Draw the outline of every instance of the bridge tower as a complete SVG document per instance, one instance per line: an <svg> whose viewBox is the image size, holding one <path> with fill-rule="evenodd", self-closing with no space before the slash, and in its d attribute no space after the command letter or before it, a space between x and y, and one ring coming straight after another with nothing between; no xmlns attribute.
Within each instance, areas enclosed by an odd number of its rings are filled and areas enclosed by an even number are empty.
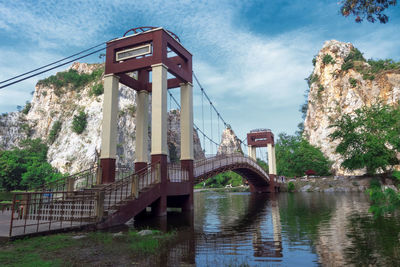
<svg viewBox="0 0 400 267"><path fill-rule="evenodd" d="M256 161L257 160L256 149L258 147L267 147L268 151L268 157L269 175L271 180L270 185L269 192L276 192L275 185L275 180L277 172L276 169L276 162L275 153L274 136L270 129L257 129L251 131L247 135L248 153L249 157Z"/></svg>
<svg viewBox="0 0 400 267"><path fill-rule="evenodd" d="M136 150L135 171L148 167L148 123L149 97L151 93L151 164L160 164L161 182L161 196L155 207L157 215L166 215L166 202L168 169L167 160L168 151L167 140L167 89L180 87L181 93L181 167L189 172L189 179L193 184L193 162L194 158L193 145L193 103L192 80L192 55L184 48L175 34L162 28L146 27L141 27L127 31L122 38L112 40L107 43L104 84L104 92L102 138L100 163L102 170L102 184L110 183L115 180L115 169L117 137L118 101L118 85L121 83L137 91L136 132ZM193 209L193 190L184 208ZM133 35L126 35L131 31Z"/></svg>

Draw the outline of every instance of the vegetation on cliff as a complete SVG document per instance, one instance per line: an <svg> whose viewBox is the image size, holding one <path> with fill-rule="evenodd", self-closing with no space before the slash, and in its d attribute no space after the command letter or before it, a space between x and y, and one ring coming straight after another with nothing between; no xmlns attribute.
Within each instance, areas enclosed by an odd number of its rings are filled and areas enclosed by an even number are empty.
<svg viewBox="0 0 400 267"><path fill-rule="evenodd" d="M102 67L98 68L89 74L84 73L80 73L74 69L70 69L67 71L61 72L39 81L38 85L50 86L54 87L55 91L54 91L57 96L61 96L64 92L64 88L68 87L73 90L78 91L86 85L92 82L99 80L102 75L104 71ZM102 86L97 87L93 91L94 95L100 94L101 88Z"/></svg>

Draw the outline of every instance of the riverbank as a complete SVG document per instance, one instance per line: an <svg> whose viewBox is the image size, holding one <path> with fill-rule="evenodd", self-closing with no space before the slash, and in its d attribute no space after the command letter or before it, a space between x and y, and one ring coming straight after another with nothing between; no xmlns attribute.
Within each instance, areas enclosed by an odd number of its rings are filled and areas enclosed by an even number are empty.
<svg viewBox="0 0 400 267"><path fill-rule="evenodd" d="M294 184L295 190L293 191L304 192L363 192L369 187L371 179L377 179L372 177L356 176L328 176L326 177L300 178L291 179L287 179L285 183L281 185L281 191L284 192L288 191L288 183L291 182ZM386 178L378 178L383 186L387 188L391 188L396 191L398 190L397 186L398 182L392 179Z"/></svg>
<svg viewBox="0 0 400 267"><path fill-rule="evenodd" d="M87 232L71 233L34 237L0 244L0 266L110 266L114 265L123 266L131 265L138 266L147 266L153 264L151 256L157 254L167 253L168 243L173 242L176 236L176 232L163 233L157 230L143 230L139 232L130 230L131 231L114 233L106 232Z"/></svg>

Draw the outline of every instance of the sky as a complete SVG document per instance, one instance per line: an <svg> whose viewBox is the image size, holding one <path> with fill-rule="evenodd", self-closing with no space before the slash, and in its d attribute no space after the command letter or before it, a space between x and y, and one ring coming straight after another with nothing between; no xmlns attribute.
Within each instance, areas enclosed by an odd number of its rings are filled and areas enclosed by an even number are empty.
<svg viewBox="0 0 400 267"><path fill-rule="evenodd" d="M391 58L400 61L400 6L391 7L387 13L390 19L388 24L355 23L353 17L345 18L339 14L338 0L294 0L246 1L242 0L196 1L150 1L121 0L115 1L68 1L58 0L36 1L0 0L0 81L44 65L105 41L121 36L129 29L141 26L157 26L166 28L179 36L183 45L193 54L193 70L223 118L242 140L252 128L269 128L276 134L283 132L293 135L302 119L298 108L305 101L304 93L307 88L305 80L313 70L312 59L322 47L325 41L333 39L352 43L363 52L366 58ZM66 68L66 66L0 90L0 113L16 111L17 105L22 106L33 98L31 94L37 81ZM202 128L200 87L194 85L195 123ZM206 132L211 136L209 107L204 107ZM80 61L89 63L102 61L97 54ZM217 137L217 124L214 119L213 136ZM179 90L173 89L173 93L177 98Z"/></svg>

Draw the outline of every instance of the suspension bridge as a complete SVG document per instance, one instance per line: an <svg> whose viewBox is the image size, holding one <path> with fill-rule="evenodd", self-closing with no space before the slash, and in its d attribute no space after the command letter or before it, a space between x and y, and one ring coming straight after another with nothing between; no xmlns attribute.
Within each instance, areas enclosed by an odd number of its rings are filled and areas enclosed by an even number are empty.
<svg viewBox="0 0 400 267"><path fill-rule="evenodd" d="M213 112L217 122L218 132L230 126L222 117L200 83L192 68L192 56L182 44L176 35L162 28L142 27L128 30L123 37L106 42L106 51L101 153L99 165L70 176L44 185L33 192L15 193L11 208L0 213L0 236L12 238L40 233L75 229L87 227L101 229L123 224L150 207L154 216L166 216L167 207L177 207L185 211L193 211L193 185L226 171L234 171L247 180L252 193L274 193L279 191L279 183L276 178L274 136L270 130L262 129L252 131L247 134L247 141L248 157L242 153L219 154L198 159L194 159L193 136L195 130L203 136L203 148L209 142L211 151L217 151L220 141L218 136L216 142L213 137ZM117 168L116 163L118 100L119 82L137 91L136 126L136 145L134 170ZM180 111L180 132L181 136L180 161L176 163L168 161L167 133L168 129L168 94ZM72 56L1 82L0 89L41 73L72 62ZM200 127L194 123L193 108L193 76L201 92L201 123ZM258 165L256 149L267 147L269 171ZM210 109L210 136L206 134L204 102L208 102ZM88 49L74 55L81 58L103 50L95 46L92 52ZM148 150L149 106L151 110L151 127L150 160ZM180 88L180 101L178 101L168 89ZM82 52L89 52L81 57ZM151 94L151 108L149 99Z"/></svg>

